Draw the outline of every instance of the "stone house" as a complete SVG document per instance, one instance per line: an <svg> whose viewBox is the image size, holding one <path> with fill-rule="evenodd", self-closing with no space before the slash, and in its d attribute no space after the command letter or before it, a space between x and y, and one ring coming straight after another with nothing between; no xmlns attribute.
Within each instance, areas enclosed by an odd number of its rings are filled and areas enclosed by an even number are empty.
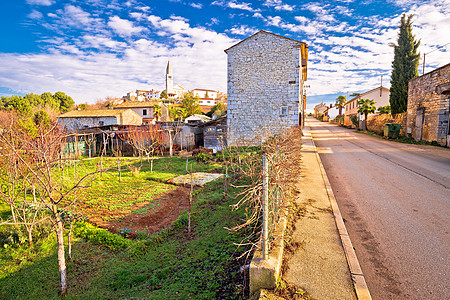
<svg viewBox="0 0 450 300"><path fill-rule="evenodd" d="M227 84L228 106L227 111L228 145L253 145L258 144L266 138L294 126L304 126L305 102L303 84L307 77L308 46L303 42L285 37L262 30L226 50L228 61L228 79Z"/></svg>
<svg viewBox="0 0 450 300"><path fill-rule="evenodd" d="M450 63L433 71L416 78L410 80L408 90L407 121L407 134L413 136L415 140L436 141L441 145L446 146L450 146L449 112L450 100Z"/></svg>
<svg viewBox="0 0 450 300"><path fill-rule="evenodd" d="M319 104L314 107L314 117L317 118L318 118L319 115L324 113L328 108L326 104L322 103Z"/></svg>
<svg viewBox="0 0 450 300"><path fill-rule="evenodd" d="M69 132L76 132L83 129L94 127L122 125L141 125L143 121L142 117L130 109L113 110L107 109L101 110L78 110L70 111L62 115L58 116L58 124L62 127L60 128Z"/></svg>
<svg viewBox="0 0 450 300"><path fill-rule="evenodd" d="M353 115L358 115L358 120L362 120L365 116L358 114L358 108L357 101L361 99L370 99L374 101L377 109L383 106L390 105L389 99L390 95L390 90L385 87L381 86L363 93L351 99L345 103L344 108L345 108L344 123L345 126L354 126L349 118ZM373 115L372 113L367 116Z"/></svg>

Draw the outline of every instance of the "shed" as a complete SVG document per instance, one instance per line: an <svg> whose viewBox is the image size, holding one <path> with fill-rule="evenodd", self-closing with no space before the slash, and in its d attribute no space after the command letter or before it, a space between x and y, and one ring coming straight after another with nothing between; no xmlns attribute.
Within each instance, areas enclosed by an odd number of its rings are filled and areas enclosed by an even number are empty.
<svg viewBox="0 0 450 300"><path fill-rule="evenodd" d="M227 114L221 117L203 124L199 125L199 127L203 128L203 143L205 148L211 149L215 152L224 150L227 146Z"/></svg>

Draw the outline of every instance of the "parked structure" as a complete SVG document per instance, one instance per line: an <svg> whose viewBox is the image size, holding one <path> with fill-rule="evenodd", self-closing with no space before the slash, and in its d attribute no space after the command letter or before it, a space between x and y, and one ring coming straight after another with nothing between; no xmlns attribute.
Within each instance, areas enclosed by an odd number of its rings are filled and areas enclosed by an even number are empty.
<svg viewBox="0 0 450 300"><path fill-rule="evenodd" d="M407 134L413 136L415 140L436 141L441 145L446 146L450 146L450 130L449 126L450 122L449 112L450 100L450 63L444 66L409 81L407 113Z"/></svg>
<svg viewBox="0 0 450 300"><path fill-rule="evenodd" d="M345 126L354 126L349 118L353 115L358 116L358 120L364 120L364 115L358 114L358 108L357 101L361 99L369 99L374 101L377 108L388 105L390 105L389 101L390 91L388 88L381 86L361 94L351 99L345 103L345 108L344 123ZM372 113L368 116L373 115Z"/></svg>
<svg viewBox="0 0 450 300"><path fill-rule="evenodd" d="M225 50L228 57L228 139L229 145L250 144L258 144L264 138L296 125L303 126L304 122L305 101L303 83L307 78L307 69L308 47L305 43L262 30Z"/></svg>
<svg viewBox="0 0 450 300"><path fill-rule="evenodd" d="M58 122L61 127L69 132L75 132L79 130L93 127L97 127L115 125L141 125L143 121L143 118L130 109L112 110L108 109L106 110L76 110L68 112L58 117Z"/></svg>

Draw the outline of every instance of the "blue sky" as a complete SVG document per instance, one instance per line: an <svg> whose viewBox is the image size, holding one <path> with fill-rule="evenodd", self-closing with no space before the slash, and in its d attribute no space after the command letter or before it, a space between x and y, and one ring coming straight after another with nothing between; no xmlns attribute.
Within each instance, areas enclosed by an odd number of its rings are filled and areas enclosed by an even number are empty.
<svg viewBox="0 0 450 300"><path fill-rule="evenodd" d="M118 1L114 0L15 0L0 2L0 95L64 91L78 103L92 103L107 96L121 97L129 91L139 89L163 89L165 67L169 58L173 66L174 82L188 89L201 88L226 91L226 55L223 50L261 29L306 42L310 50L308 70L308 108L321 101L330 103L340 94L367 91L379 85L382 75L384 85L389 87L393 50L388 44L396 41L397 30L402 13L415 13L413 33L421 40L420 53L434 51L426 57L427 67L426 72L450 62L450 45L442 46L450 42L450 0L411 1L405 0L364 0L308 1L274 0L251 1L231 0L203 1L165 0Z"/></svg>

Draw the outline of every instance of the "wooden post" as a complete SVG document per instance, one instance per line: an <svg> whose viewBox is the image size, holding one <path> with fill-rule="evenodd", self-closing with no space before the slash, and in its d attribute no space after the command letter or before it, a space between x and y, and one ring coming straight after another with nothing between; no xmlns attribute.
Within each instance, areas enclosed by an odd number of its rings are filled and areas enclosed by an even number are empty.
<svg viewBox="0 0 450 300"><path fill-rule="evenodd" d="M266 157L267 156L263 155L263 229L262 227L263 233L263 243L262 248L263 246L263 259L268 259L268 178L268 170Z"/></svg>

